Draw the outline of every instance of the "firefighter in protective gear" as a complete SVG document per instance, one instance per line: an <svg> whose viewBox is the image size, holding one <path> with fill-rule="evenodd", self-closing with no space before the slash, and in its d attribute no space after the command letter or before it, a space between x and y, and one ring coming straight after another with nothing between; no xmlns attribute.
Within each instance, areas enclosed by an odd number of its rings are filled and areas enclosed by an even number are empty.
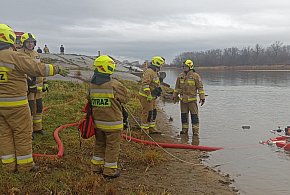
<svg viewBox="0 0 290 195"><path fill-rule="evenodd" d="M153 57L150 64L145 72L144 72L141 85L139 92L139 99L142 106L141 121L141 128L147 133L159 133L156 127L156 120L157 114L156 103L156 99L160 96L162 91L160 85L160 81L158 75L159 70L160 72L160 67L165 63L165 59L164 58L159 56L154 56L156 57Z"/></svg>
<svg viewBox="0 0 290 195"><path fill-rule="evenodd" d="M43 128L42 125L42 108L43 110L42 94L43 92L48 90L48 85L45 77L29 77L27 78L28 90L28 100L33 122L33 138L35 134L44 134ZM39 54L35 51L34 52L34 48L36 45L36 39L34 35L30 33L25 33L21 36L20 40L22 48L18 51L27 55L33 59L37 62L40 62L40 58Z"/></svg>
<svg viewBox="0 0 290 195"><path fill-rule="evenodd" d="M31 116L28 104L27 93L27 86L26 75L33 77L42 76L52 76L59 72L59 67L51 64L45 64L37 62L23 53L19 53L13 49L16 38L13 30L5 24L0 24L0 156L2 164L2 168L8 171L13 171L18 170L19 172L32 170L36 170L36 166L34 164L32 156L32 142L31 138L32 128Z"/></svg>
<svg viewBox="0 0 290 195"><path fill-rule="evenodd" d="M205 102L205 93L203 88L203 84L200 77L198 73L196 73L194 69L194 65L193 61L189 59L183 62L183 67L184 71L180 74L176 81L175 90L174 89L173 99L175 103L180 100L181 118L182 126L182 130L179 134L187 134L189 126L189 112L191 117L192 129L193 135L199 135L199 123L198 112L197 97L197 93L199 96L201 107Z"/></svg>
<svg viewBox="0 0 290 195"><path fill-rule="evenodd" d="M104 177L114 178L120 176L120 171L118 168L118 162L121 138L121 130L123 130L123 125L122 104L126 104L128 101L128 91L125 86L115 79L111 78L111 76L114 72L116 66L114 60L110 57L106 55L101 55L95 59L93 67L94 67L94 74L90 83L89 96L89 102L91 103L93 110L93 116L95 127L95 137L96 139L94 153L91 162L94 166L95 173L102 173Z"/></svg>

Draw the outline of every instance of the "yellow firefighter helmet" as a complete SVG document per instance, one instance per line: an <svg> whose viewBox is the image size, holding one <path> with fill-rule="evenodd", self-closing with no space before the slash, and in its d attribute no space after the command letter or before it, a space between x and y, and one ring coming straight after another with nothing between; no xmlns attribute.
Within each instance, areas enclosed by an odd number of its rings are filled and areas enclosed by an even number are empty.
<svg viewBox="0 0 290 195"><path fill-rule="evenodd" d="M16 40L16 36L15 33L14 33L12 28L5 24L0 24L0 42L8 43L13 45L14 44Z"/></svg>
<svg viewBox="0 0 290 195"><path fill-rule="evenodd" d="M21 45L24 45L24 42L27 41L33 41L35 44L36 46L36 39L34 35L30 33L24 33L21 37L20 39Z"/></svg>
<svg viewBox="0 0 290 195"><path fill-rule="evenodd" d="M190 70L194 69L194 65L193 61L188 59L189 60L185 60L183 64L187 66L187 68L188 66Z"/></svg>
<svg viewBox="0 0 290 195"><path fill-rule="evenodd" d="M97 69L98 72L105 74L109 74L109 75L113 74L116 66L114 60L110 57L106 55L102 55L98 57L97 57L94 62L94 66L93 64L94 69Z"/></svg>
<svg viewBox="0 0 290 195"><path fill-rule="evenodd" d="M159 56L154 56L151 61L151 64L157 67L159 67L164 64L165 64L165 59L163 57Z"/></svg>

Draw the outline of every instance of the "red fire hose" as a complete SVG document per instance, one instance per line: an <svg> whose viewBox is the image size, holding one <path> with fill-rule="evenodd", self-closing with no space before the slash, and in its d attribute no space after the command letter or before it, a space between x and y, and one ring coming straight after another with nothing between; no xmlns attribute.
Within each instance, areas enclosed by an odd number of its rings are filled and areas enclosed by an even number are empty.
<svg viewBox="0 0 290 195"><path fill-rule="evenodd" d="M53 136L54 134L54 138L58 146L58 150L59 150L57 155L41 154L33 154L33 157L43 157L58 158L62 158L62 157L64 153L64 147L62 142L58 135L59 131L63 129L69 127L76 126L80 123L70 123L72 124L68 124L62 125L55 130Z"/></svg>
<svg viewBox="0 0 290 195"><path fill-rule="evenodd" d="M146 144L144 145L149 145L160 146L164 148L172 148L189 149L205 151L214 151L219 150L224 148L221 147L215 147L201 146L185 144L164 143L154 142L149 141L145 140L142 140L128 136L124 134L122 134L122 137L133 141L139 143ZM74 126L78 126L79 123L70 123L72 124L68 124L62 125L55 130L54 133L54 138L58 146L58 152L56 155L46 154L33 154L33 157L41 157L58 158L62 158L64 154L64 147L62 142L58 135L59 131L60 131L65 128Z"/></svg>
<svg viewBox="0 0 290 195"><path fill-rule="evenodd" d="M189 149L205 151L214 151L222 149L225 149L221 147L217 147L201 146L195 145L183 144L165 143L155 142L144 140L142 140L128 136L124 134L122 134L122 137L135 142L140 143L147 145L162 146L160 147L167 148L174 148L185 149Z"/></svg>

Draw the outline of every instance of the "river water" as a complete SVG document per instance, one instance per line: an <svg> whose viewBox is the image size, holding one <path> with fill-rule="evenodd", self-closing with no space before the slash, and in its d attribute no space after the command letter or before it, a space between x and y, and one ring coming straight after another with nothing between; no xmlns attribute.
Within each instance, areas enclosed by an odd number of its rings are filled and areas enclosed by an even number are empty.
<svg viewBox="0 0 290 195"><path fill-rule="evenodd" d="M199 145L224 147L225 149L209 153L210 157L203 161L204 163L229 175L234 179L234 186L239 189L241 194L253 194L257 195L262 194L283 195L290 194L289 176L290 172L290 154L273 146L262 145L258 141L267 139L278 136L269 132L269 130L275 129L279 126L283 128L290 125L290 72L284 71L257 71L253 72L241 71L198 71L202 79L207 96L205 105L201 107L199 111L200 121L200 134ZM165 103L162 107L169 117L173 117L174 134L178 134L181 129L179 104ZM175 70L169 69L164 71L168 74L164 81L174 87L176 79L181 70ZM190 131L188 143L194 144ZM250 126L250 129L243 129L242 126Z"/></svg>

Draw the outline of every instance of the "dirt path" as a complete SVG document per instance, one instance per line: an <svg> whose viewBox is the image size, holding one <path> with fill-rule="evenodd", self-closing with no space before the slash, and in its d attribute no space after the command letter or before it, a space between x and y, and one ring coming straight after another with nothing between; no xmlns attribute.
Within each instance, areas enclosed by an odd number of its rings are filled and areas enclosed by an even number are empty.
<svg viewBox="0 0 290 195"><path fill-rule="evenodd" d="M217 194L228 195L237 194L237 190L229 186L231 183L229 178L222 176L216 172L201 164L201 157L207 153L193 150L173 149L167 149L171 154L191 163L189 164L182 162L168 155L168 161L157 166L147 167L143 165L137 165L131 162L124 162L124 159L120 158L123 168L121 177L110 181L106 181L102 187L102 193L106 192L106 194L135 194L131 192L138 192L138 194L170 194L174 195L179 194L183 195L192 194ZM167 130L167 131L162 133L168 134L168 128L171 128L170 124L164 113L159 113L158 120L159 121L158 125L160 130ZM173 142L176 141L168 136L154 135L154 140L165 142Z"/></svg>

